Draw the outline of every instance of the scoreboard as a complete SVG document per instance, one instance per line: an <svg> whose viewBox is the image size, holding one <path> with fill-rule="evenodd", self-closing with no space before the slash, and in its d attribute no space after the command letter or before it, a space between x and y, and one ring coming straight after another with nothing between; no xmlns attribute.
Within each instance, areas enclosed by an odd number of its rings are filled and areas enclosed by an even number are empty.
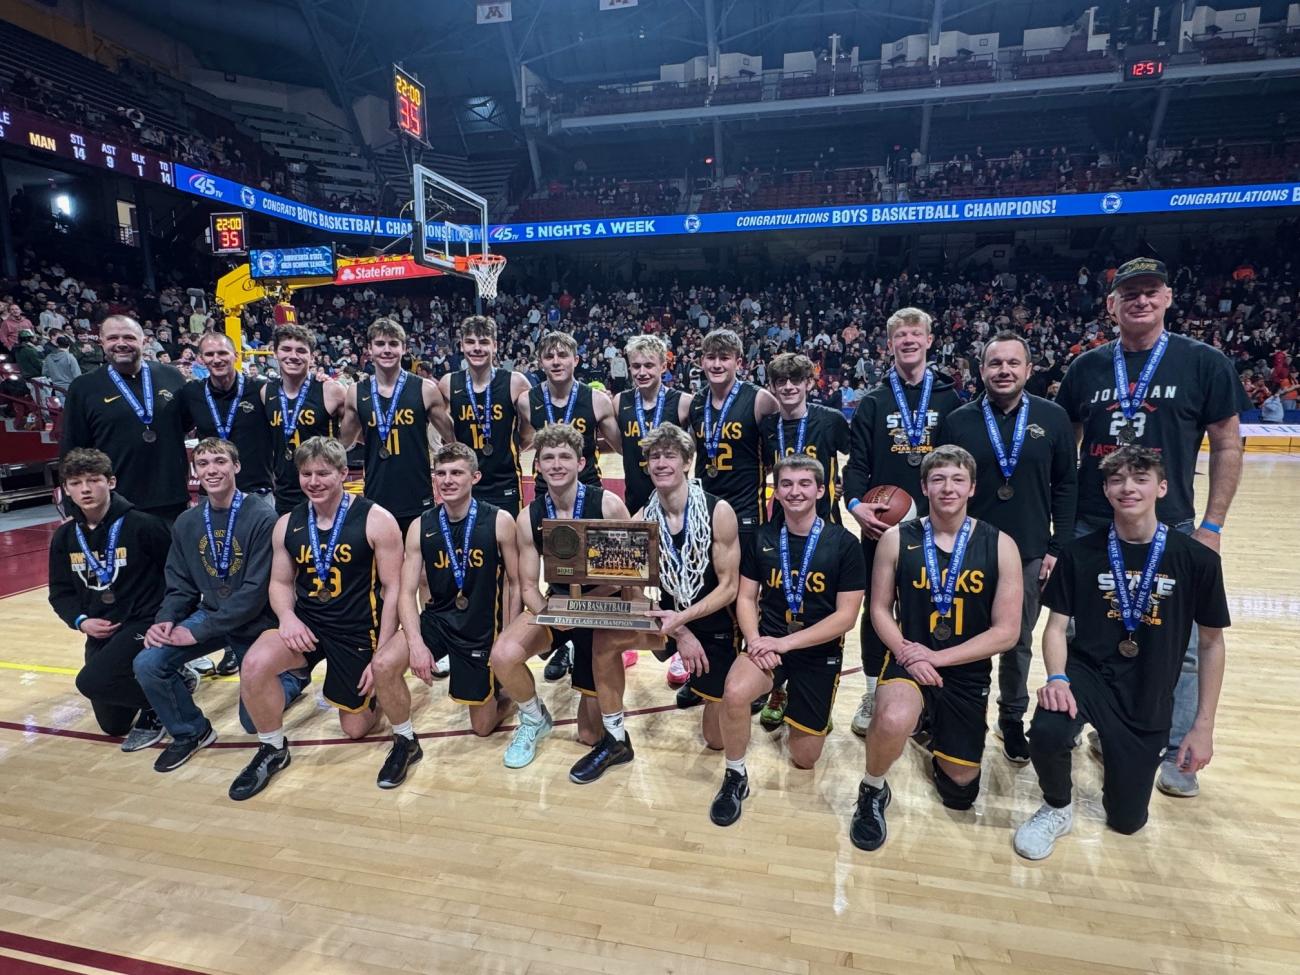
<svg viewBox="0 0 1300 975"><path fill-rule="evenodd" d="M212 253L216 255L227 255L242 254L247 251L246 226L245 215L241 212L210 214L210 234Z"/></svg>
<svg viewBox="0 0 1300 975"><path fill-rule="evenodd" d="M7 108L0 104L0 143L24 147L34 151L85 164L133 178L143 179L169 186L175 186L172 161L120 139L113 139L32 113Z"/></svg>
<svg viewBox="0 0 1300 975"><path fill-rule="evenodd" d="M413 76L397 65L393 65L393 76L394 111L397 125L400 132L417 141L427 144L427 120L425 100L426 96L425 87Z"/></svg>

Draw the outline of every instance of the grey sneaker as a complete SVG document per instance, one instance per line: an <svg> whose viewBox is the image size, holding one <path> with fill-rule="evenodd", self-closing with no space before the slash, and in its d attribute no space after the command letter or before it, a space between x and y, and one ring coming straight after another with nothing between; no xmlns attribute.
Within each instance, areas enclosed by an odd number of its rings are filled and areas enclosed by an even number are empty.
<svg viewBox="0 0 1300 975"><path fill-rule="evenodd" d="M1199 783L1195 772L1186 772L1179 768L1171 758L1161 762L1159 773L1156 780L1156 787L1162 793L1169 796L1179 798L1191 798L1199 795Z"/></svg>
<svg viewBox="0 0 1300 975"><path fill-rule="evenodd" d="M185 663L180 669L180 674L189 693L193 695L196 691L199 685L200 679L200 675L190 663Z"/></svg>
<svg viewBox="0 0 1300 975"><path fill-rule="evenodd" d="M151 709L140 713L135 725L127 734L121 746L121 751L128 753L135 752L149 747L161 741L165 733L165 728Z"/></svg>
<svg viewBox="0 0 1300 975"><path fill-rule="evenodd" d="M852 718L851 729L854 734L860 737L865 737L874 711L874 700L876 685L876 679L868 678L868 689L863 695L860 703Z"/></svg>
<svg viewBox="0 0 1300 975"><path fill-rule="evenodd" d="M1073 817L1072 804L1062 808L1057 808L1044 803L1032 816L1015 831L1013 843L1015 850L1020 856L1030 860L1043 860L1052 853L1056 839L1069 833L1072 829Z"/></svg>

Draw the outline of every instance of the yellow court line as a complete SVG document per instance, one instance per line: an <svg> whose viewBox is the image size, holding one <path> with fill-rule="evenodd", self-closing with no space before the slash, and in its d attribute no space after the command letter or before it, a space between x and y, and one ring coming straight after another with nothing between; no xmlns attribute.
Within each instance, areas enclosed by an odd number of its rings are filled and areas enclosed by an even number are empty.
<svg viewBox="0 0 1300 975"><path fill-rule="evenodd" d="M4 661L0 661L0 670L9 670L42 673L76 677L79 672L79 668L72 668ZM202 678L206 681L212 680L226 682L238 682L238 675L231 676L220 676L212 678Z"/></svg>

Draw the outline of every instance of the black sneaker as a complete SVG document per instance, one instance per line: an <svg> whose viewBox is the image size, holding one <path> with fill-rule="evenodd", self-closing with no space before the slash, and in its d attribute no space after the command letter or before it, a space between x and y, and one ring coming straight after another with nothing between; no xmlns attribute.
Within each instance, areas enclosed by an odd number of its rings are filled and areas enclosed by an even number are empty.
<svg viewBox="0 0 1300 975"><path fill-rule="evenodd" d="M272 777L290 764L290 754L287 744L279 750L268 744L259 744L257 753L253 759L236 778L229 789L229 797L236 801L244 801L256 795L266 787Z"/></svg>
<svg viewBox="0 0 1300 975"><path fill-rule="evenodd" d="M587 784L593 782L602 776L608 768L631 762L635 757L630 738L626 733L623 741L616 740L606 731L602 738L590 751L572 767L569 777L572 782L579 784Z"/></svg>
<svg viewBox="0 0 1300 975"><path fill-rule="evenodd" d="M880 788L873 788L864 782L860 784L859 795L850 828L850 839L857 848L868 852L878 850L886 840L887 830L885 811L893 798L887 782Z"/></svg>
<svg viewBox="0 0 1300 975"><path fill-rule="evenodd" d="M723 782L710 807L709 816L714 824L723 827L732 825L740 818L742 811L742 801L750 796L747 774L726 768Z"/></svg>
<svg viewBox="0 0 1300 975"><path fill-rule="evenodd" d="M227 649L221 659L217 664L215 670L217 675L222 676L231 676L237 674L240 668L239 658L233 650Z"/></svg>
<svg viewBox="0 0 1300 975"><path fill-rule="evenodd" d="M999 720L997 734L1003 743L1003 753L1005 758L1014 765L1021 767L1027 765L1030 761L1029 745L1023 729L1023 725L1019 719Z"/></svg>
<svg viewBox="0 0 1300 975"><path fill-rule="evenodd" d="M557 682L565 678L571 670L571 659L570 646L566 644L555 651L551 656L544 669L544 679L549 682Z"/></svg>
<svg viewBox="0 0 1300 975"><path fill-rule="evenodd" d="M699 696L689 685L684 685L677 693L675 697L676 705L677 709L689 709L704 704L704 699Z"/></svg>
<svg viewBox="0 0 1300 975"><path fill-rule="evenodd" d="M393 789L404 782L410 767L422 759L423 753L418 740L394 733L393 738L393 745L378 775L377 784L380 789Z"/></svg>
<svg viewBox="0 0 1300 975"><path fill-rule="evenodd" d="M173 771L183 765L198 751L216 742L217 734L209 722L205 731L197 736L175 739L163 750L154 763L154 770L161 773Z"/></svg>

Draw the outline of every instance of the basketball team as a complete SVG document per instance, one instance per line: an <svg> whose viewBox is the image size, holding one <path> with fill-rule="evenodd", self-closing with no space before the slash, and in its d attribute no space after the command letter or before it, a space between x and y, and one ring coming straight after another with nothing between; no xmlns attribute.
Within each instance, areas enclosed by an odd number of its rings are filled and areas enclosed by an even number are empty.
<svg viewBox="0 0 1300 975"><path fill-rule="evenodd" d="M570 769L571 781L586 785L636 756L624 719L625 653L645 649L676 655L688 678L677 706L700 706L702 739L725 763L708 815L720 828L736 824L752 788L746 765L755 712L766 730L783 728L791 763L810 770L821 758L843 665L845 634L859 626L866 688L851 728L866 739L865 767L848 833L856 847L871 852L887 841L888 774L910 742L926 751L937 798L948 809L969 810L979 795L994 658L998 658L997 733L1007 762L1034 766L1044 801L1013 835L1020 856L1042 860L1072 827L1072 757L1085 723L1093 729L1086 746L1101 763L1107 825L1128 834L1146 824L1152 790L1192 798L1211 756L1229 620L1218 545L1241 472L1241 386L1222 352L1164 328L1171 295L1164 264L1140 257L1119 267L1107 303L1119 337L1076 358L1054 402L1025 392L1032 366L1026 339L1012 331L993 334L982 349L983 396L962 406L950 382L931 367L931 316L905 307L887 321L892 368L852 416L808 402L813 364L796 352L768 362L769 389L739 379L745 352L735 332L718 328L702 338L703 389L694 395L663 386L668 351L656 335L636 335L626 349L632 388L612 396L574 379L579 348L567 333L547 333L537 348L541 384L496 366L497 324L488 316L467 317L460 330L464 368L431 382L401 368L407 338L399 324L380 318L366 334L374 374L349 389L314 378L312 332L286 324L273 336L279 379L247 380L225 335L205 334L199 347L209 378L187 382L169 365L143 361L140 324L114 315L100 326L107 366L74 381L68 395L60 472L68 516L51 541L49 602L62 620L85 635L85 663L76 680L103 730L132 752L164 741L154 768L172 772L217 738L194 698L201 665L240 676L240 721L260 746L228 789L231 800L250 800L291 764L282 718L326 661L322 690L351 739L390 723L393 743L378 774L379 788L397 788L421 759L407 678L444 679L480 737L518 717L502 759L509 770L528 766L556 726L527 661L545 657L547 679L569 678L578 695L576 738L590 749ZM624 630L543 627L542 520L631 518L659 524L658 639ZM624 457L624 497L601 487L599 443ZM1031 638L1042 604L1049 610L1029 732ZM1193 474L1208 433L1208 497L1202 522L1194 523ZM364 445L364 494L345 491L350 445ZM521 454L535 450L535 500L523 505ZM188 508L190 464L205 496ZM612 585L587 587L593 597L619 593Z"/></svg>

